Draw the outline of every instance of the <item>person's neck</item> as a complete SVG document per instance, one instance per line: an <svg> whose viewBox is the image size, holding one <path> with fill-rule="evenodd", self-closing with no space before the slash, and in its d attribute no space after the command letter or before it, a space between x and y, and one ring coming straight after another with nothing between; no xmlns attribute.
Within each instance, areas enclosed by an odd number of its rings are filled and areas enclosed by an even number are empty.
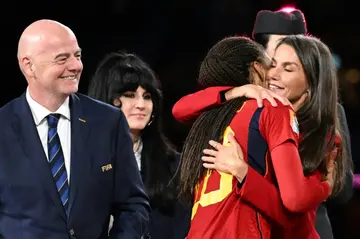
<svg viewBox="0 0 360 239"><path fill-rule="evenodd" d="M64 102L68 96L65 96L65 95L61 97L53 95L49 95L43 94L39 91L33 89L29 87L29 94L32 99L47 109L52 112L55 112Z"/></svg>
<svg viewBox="0 0 360 239"><path fill-rule="evenodd" d="M293 108L295 112L296 113L303 105L303 101L302 103L299 99L298 101L292 102L291 103Z"/></svg>
<svg viewBox="0 0 360 239"><path fill-rule="evenodd" d="M308 90L306 90L296 99L294 99L290 100L289 98L291 105L292 103L292 106L295 112L297 112L305 103L306 105L306 101L309 96Z"/></svg>

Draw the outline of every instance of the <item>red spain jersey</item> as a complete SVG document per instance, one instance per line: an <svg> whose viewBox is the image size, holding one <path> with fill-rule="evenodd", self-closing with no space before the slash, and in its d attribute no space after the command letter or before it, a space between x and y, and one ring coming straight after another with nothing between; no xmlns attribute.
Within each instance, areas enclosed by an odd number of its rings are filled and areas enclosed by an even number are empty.
<svg viewBox="0 0 360 239"><path fill-rule="evenodd" d="M196 189L195 198L192 213L192 218L190 230L186 239L247 239L258 238L265 239L270 238L271 227L269 220L254 207L250 204L244 201L240 200L240 190L237 186L238 180L231 175L213 170L209 170ZM243 150L245 161L270 182L276 184L274 172L271 159L269 152L276 147L285 142L292 142L297 148L299 133L299 127L294 113L291 108L280 105L277 107L273 107L266 101L263 108L258 108L255 100L248 100L239 109L224 133L223 145L228 145L227 135L229 132L233 134Z"/></svg>

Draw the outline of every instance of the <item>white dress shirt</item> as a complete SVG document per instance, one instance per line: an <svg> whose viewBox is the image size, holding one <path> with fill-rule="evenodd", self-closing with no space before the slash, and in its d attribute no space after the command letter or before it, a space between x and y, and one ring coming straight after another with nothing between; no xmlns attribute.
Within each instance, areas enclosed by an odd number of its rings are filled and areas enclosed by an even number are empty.
<svg viewBox="0 0 360 239"><path fill-rule="evenodd" d="M133 154L135 154L136 161L139 169L141 172L141 155L143 147L142 139L141 141L140 139L139 145L137 151Z"/></svg>
<svg viewBox="0 0 360 239"><path fill-rule="evenodd" d="M65 166L67 173L68 178L68 182L70 182L70 163L71 141L71 131L70 118L69 97L65 100L63 104L54 112L50 111L32 99L27 88L26 95L26 99L30 107L37 130L46 156L48 160L48 149L47 145L48 139L47 140L48 134L48 127L47 118L46 118L49 114L56 113L61 115L58 124L57 131L59 136L64 157Z"/></svg>

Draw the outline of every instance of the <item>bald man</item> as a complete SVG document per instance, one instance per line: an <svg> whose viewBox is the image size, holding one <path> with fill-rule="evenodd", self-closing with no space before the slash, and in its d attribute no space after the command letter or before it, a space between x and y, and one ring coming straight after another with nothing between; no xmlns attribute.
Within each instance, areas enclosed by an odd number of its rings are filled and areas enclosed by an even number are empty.
<svg viewBox="0 0 360 239"><path fill-rule="evenodd" d="M79 81L83 68L80 49L75 35L68 27L51 20L39 20L28 26L20 37L18 48L18 60L20 68L29 85L23 95L0 108L0 234L5 238L18 239L100 239L104 238L129 239L140 238L147 227L149 206L140 175L132 149L132 144L126 119L120 110L77 93ZM114 224L108 235L108 228L110 215L114 216Z"/></svg>

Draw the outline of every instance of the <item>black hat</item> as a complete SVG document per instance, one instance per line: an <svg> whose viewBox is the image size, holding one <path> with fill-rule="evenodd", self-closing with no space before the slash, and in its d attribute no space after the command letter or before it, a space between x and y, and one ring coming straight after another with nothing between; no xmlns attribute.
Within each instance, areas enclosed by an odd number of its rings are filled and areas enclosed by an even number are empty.
<svg viewBox="0 0 360 239"><path fill-rule="evenodd" d="M300 10L296 9L290 12L280 10L275 12L267 10L262 10L258 12L255 22L253 32L253 36L260 33L270 34L285 35L306 34L307 30L305 18L303 13Z"/></svg>

